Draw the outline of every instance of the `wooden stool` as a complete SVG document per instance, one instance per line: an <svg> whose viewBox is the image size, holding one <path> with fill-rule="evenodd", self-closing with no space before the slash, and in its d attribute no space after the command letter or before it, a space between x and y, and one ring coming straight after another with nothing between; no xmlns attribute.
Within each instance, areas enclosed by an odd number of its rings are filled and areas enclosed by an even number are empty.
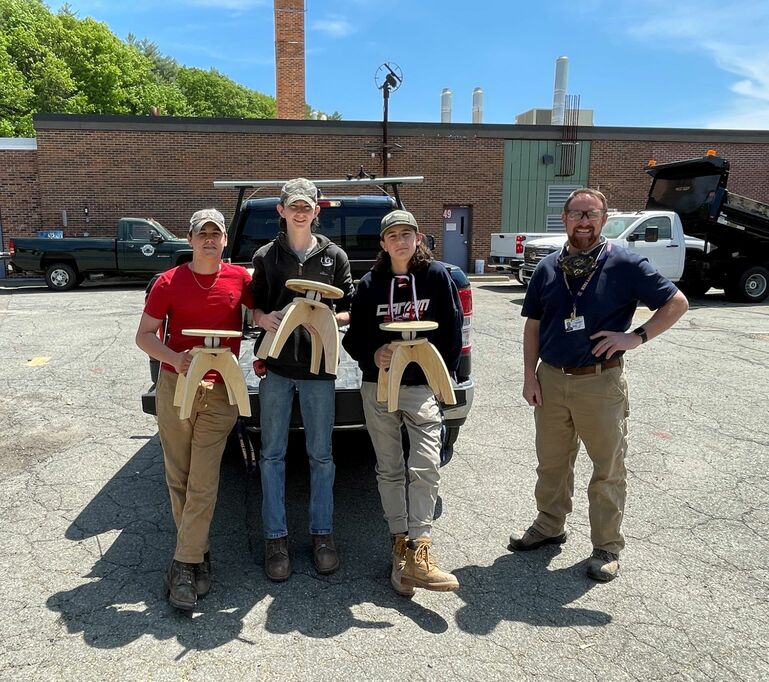
<svg viewBox="0 0 769 682"><path fill-rule="evenodd" d="M219 346L219 338L237 338L243 336L241 331L195 329L183 329L181 334L189 336L203 336L205 345L194 347L189 351L193 357L186 374L178 374L173 405L180 408L180 419L188 419L191 415L192 406L198 386L207 372L215 369L222 377L227 390L229 403L238 406L239 413L243 416L251 416L250 403L245 380L237 359L228 347Z"/></svg>
<svg viewBox="0 0 769 682"><path fill-rule="evenodd" d="M266 332L255 355L259 358L278 357L285 343L295 328L303 324L309 324L314 330L310 332L312 347L310 372L318 375L320 368L321 353L324 352L324 368L326 373L335 375L339 359L339 339L338 326L333 312L320 298L337 299L344 297L344 292L336 287L319 282L299 279L288 279L285 284L288 289L304 294L304 297L297 297L283 309L284 315L276 332Z"/></svg>
<svg viewBox="0 0 769 682"><path fill-rule="evenodd" d="M448 405L457 404L449 373L443 359L435 347L425 338L416 338L417 332L431 331L438 328L438 323L433 321L398 321L379 324L380 329L391 332L400 332L403 340L397 340L390 343L393 348L393 354L389 369L379 368L377 387L377 402L388 402L388 413L398 410L398 400L401 378L406 366L412 362L416 362L425 374L429 386L439 400Z"/></svg>

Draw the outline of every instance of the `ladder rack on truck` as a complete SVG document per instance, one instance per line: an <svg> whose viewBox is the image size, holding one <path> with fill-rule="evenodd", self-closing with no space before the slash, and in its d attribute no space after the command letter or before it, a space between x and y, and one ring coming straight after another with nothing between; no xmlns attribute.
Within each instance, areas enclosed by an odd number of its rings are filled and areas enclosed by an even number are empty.
<svg viewBox="0 0 769 682"><path fill-rule="evenodd" d="M711 287L723 288L728 299L749 302L761 302L769 296L769 204L729 192L727 188L730 166L726 159L710 154L704 157L650 166L645 170L653 178L646 205L647 210L673 210L680 216L686 234L703 239L712 247L702 252L687 252L687 261L682 286L695 296Z"/></svg>

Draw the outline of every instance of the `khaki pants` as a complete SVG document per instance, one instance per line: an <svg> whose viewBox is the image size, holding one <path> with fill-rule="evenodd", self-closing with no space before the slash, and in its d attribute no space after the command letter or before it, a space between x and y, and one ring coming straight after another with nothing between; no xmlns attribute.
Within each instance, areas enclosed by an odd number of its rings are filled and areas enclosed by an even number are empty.
<svg viewBox="0 0 769 682"><path fill-rule="evenodd" d="M190 418L185 420L179 419L179 408L172 405L178 375L161 370L157 385L156 398L159 433L163 449L166 479L170 495L172 513L177 530L177 541L174 557L178 562L201 563L208 548L209 530L218 493L220 465L227 438L237 419L238 408L229 404L225 384L200 385Z"/></svg>
<svg viewBox="0 0 769 682"><path fill-rule="evenodd" d="M377 458L376 473L381 502L391 534L407 533L411 539L430 534L438 492L441 441L442 413L433 393L428 386L400 386L398 410L389 414L386 403L376 402L377 385L373 382L362 382L361 392L366 424ZM406 425L410 447L408 455L408 486L406 478L406 466L402 444L401 424Z"/></svg>
<svg viewBox="0 0 769 682"><path fill-rule="evenodd" d="M574 463L582 440L593 463L593 474L588 487L589 515L593 547L618 554L626 544L620 529L626 500L626 471L624 461L627 449L627 433L626 420L629 413L628 392L622 366L605 370L595 375L565 375L560 370L545 363L540 363L537 373L542 392L542 405L535 408L536 444L538 463L535 496L539 514L533 525L545 535L552 536L563 533L566 516L571 512L574 487Z"/></svg>

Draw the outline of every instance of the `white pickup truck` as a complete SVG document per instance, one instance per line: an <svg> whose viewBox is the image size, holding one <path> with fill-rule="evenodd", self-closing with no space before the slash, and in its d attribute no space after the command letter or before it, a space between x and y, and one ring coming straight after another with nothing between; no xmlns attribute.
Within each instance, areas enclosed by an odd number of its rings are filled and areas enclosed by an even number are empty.
<svg viewBox="0 0 769 682"><path fill-rule="evenodd" d="M682 279L687 251L703 251L704 241L684 235L680 217L673 211L639 211L629 213L614 212L610 213L602 232L611 242L635 251L644 256L655 266L662 275L675 282ZM527 243L524 249L524 262L520 269L519 278L523 284L527 285L538 262L549 254L562 248L566 240L566 234L537 239Z"/></svg>
<svg viewBox="0 0 769 682"><path fill-rule="evenodd" d="M519 271L523 264L525 246L532 240L551 236L554 233L492 233L490 237L491 247L487 265L488 270L493 271L510 273L522 282Z"/></svg>

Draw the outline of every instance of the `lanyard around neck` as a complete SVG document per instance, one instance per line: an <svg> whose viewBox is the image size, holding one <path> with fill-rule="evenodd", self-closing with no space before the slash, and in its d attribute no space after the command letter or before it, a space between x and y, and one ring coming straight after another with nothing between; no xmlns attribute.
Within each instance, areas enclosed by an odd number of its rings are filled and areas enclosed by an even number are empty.
<svg viewBox="0 0 769 682"><path fill-rule="evenodd" d="M389 310L390 320L394 322L395 318L394 295L396 280L409 280L411 285L412 301L412 309L410 313L410 318L414 320L419 320L418 304L417 297L415 279L412 273L408 275L394 275L390 282Z"/></svg>

